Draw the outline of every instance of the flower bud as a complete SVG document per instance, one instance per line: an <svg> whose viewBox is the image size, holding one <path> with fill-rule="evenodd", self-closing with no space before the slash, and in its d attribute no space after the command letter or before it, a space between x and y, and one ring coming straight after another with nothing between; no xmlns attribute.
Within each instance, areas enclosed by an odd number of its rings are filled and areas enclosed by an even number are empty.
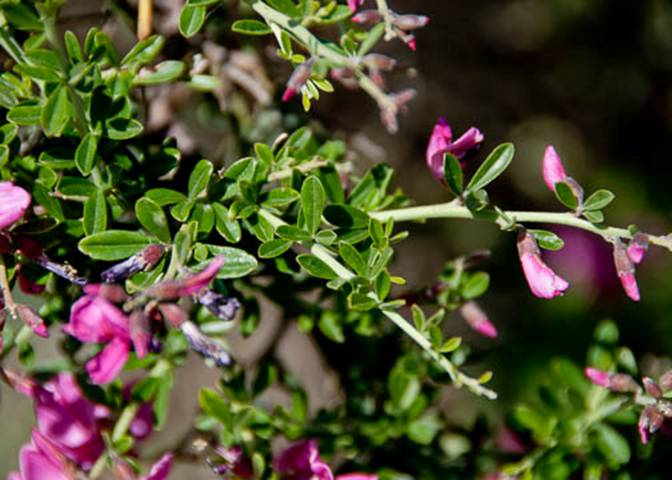
<svg viewBox="0 0 672 480"><path fill-rule="evenodd" d="M473 329L482 335L489 338L493 338L497 337L498 333L494 325L490 321L485 313L476 302L471 301L464 304L460 307L460 312L463 317L470 326Z"/></svg>
<svg viewBox="0 0 672 480"><path fill-rule="evenodd" d="M416 15L409 14L405 15L398 15L394 16L392 20L392 24L404 31L410 31L425 27L429 22L429 17L421 15Z"/></svg>
<svg viewBox="0 0 672 480"><path fill-rule="evenodd" d="M662 390L665 392L672 390L672 370L669 370L663 374L659 379L658 383Z"/></svg>
<svg viewBox="0 0 672 480"><path fill-rule="evenodd" d="M213 314L222 320L227 321L233 320L241 305L237 299L233 297L228 297L222 294L214 292L210 290L206 290L196 296L199 303L204 306Z"/></svg>
<svg viewBox="0 0 672 480"><path fill-rule="evenodd" d="M627 248L627 253L629 258L634 264L638 264L642 262L645 253L648 248L649 242L648 235L641 233L637 233L630 242Z"/></svg>
<svg viewBox="0 0 672 480"><path fill-rule="evenodd" d="M99 296L107 300L112 303L121 303L127 300L128 296L122 286L114 284L105 283L101 284L88 284L83 287L83 291L88 295L95 296Z"/></svg>
<svg viewBox="0 0 672 480"><path fill-rule="evenodd" d="M294 71L288 80L285 90L282 97L282 101L286 102L292 99L301 89L310 78L312 71L312 67L314 63L314 59L312 58L296 67Z"/></svg>
<svg viewBox="0 0 672 480"><path fill-rule="evenodd" d="M655 406L651 405L645 407L640 416L638 424L638 428L642 444L647 444L650 439L651 434L655 433L662 425L664 418Z"/></svg>
<svg viewBox="0 0 672 480"><path fill-rule="evenodd" d="M542 172L544 181L551 192L555 192L555 185L566 180L567 176L562 162L554 147L550 145L546 147L542 163Z"/></svg>
<svg viewBox="0 0 672 480"><path fill-rule="evenodd" d="M624 245L618 238L614 242L613 256L617 274L626 293L633 301L640 301L640 295L635 276L635 267L628 255Z"/></svg>
<svg viewBox="0 0 672 480"><path fill-rule="evenodd" d="M41 317L29 306L25 305L17 305L16 310L17 316L39 336L46 338L49 338L49 332Z"/></svg>
<svg viewBox="0 0 672 480"><path fill-rule="evenodd" d="M374 53L370 53L362 58L362 62L369 68L374 69L385 71L389 71L393 70L396 66L396 60L388 56L382 54Z"/></svg>
<svg viewBox="0 0 672 480"><path fill-rule="evenodd" d="M138 358L144 358L148 353L151 336L149 321L146 315L140 310L134 310L129 317L129 323L130 335L136 354Z"/></svg>
<svg viewBox="0 0 672 480"><path fill-rule="evenodd" d="M370 9L368 10L363 10L352 16L351 19L353 22L362 25L372 25L377 23L382 20L382 16L378 10Z"/></svg>
<svg viewBox="0 0 672 480"><path fill-rule="evenodd" d="M609 372L599 370L591 367L587 367L584 371L586 376L594 385L599 386L604 388L608 388L609 384Z"/></svg>
<svg viewBox="0 0 672 480"><path fill-rule="evenodd" d="M642 380L645 390L649 395L657 399L661 398L663 396L663 392L659 386L655 381L649 377L643 377Z"/></svg>
<svg viewBox="0 0 672 480"><path fill-rule="evenodd" d="M639 391L640 387L634 379L630 375L621 373L612 373L588 367L584 371L586 376L594 385L602 387L618 393L625 393L629 392L633 393Z"/></svg>
<svg viewBox="0 0 672 480"><path fill-rule="evenodd" d="M222 344L207 336L199 329L197 325L190 321L185 321L179 326L191 346L195 351L205 357L214 360L217 365L221 367L231 366L233 360Z"/></svg>
<svg viewBox="0 0 672 480"><path fill-rule="evenodd" d="M101 277L104 282L111 283L117 282L126 278L138 272L151 269L161 258L165 250L163 246L159 244L151 244L138 253L127 259L109 268L101 273Z"/></svg>
<svg viewBox="0 0 672 480"><path fill-rule="evenodd" d="M347 88L353 90L357 89L359 87L359 83L357 82L354 70L344 67L338 67L330 70L330 76L332 79L337 81Z"/></svg>
<svg viewBox="0 0 672 480"><path fill-rule="evenodd" d="M517 243L521 264L530 289L536 297L550 299L563 294L569 286L568 282L561 277L555 274L555 272L543 262L537 243L533 235L526 231L521 231L518 237L518 243Z"/></svg>
<svg viewBox="0 0 672 480"><path fill-rule="evenodd" d="M166 321L170 324L175 327L179 327L183 323L188 320L188 316L186 312L178 305L173 303L163 303L158 306L158 310Z"/></svg>
<svg viewBox="0 0 672 480"><path fill-rule="evenodd" d="M365 0L347 0L348 7L352 13L356 12L363 4Z"/></svg>

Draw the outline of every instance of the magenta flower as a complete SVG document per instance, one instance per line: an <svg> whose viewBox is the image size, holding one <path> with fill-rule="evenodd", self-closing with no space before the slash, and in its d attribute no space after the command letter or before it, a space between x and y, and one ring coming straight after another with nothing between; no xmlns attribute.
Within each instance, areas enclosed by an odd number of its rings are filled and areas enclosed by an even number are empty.
<svg viewBox="0 0 672 480"><path fill-rule="evenodd" d="M355 12L363 5L365 0L347 0L348 7L353 14Z"/></svg>
<svg viewBox="0 0 672 480"><path fill-rule="evenodd" d="M641 413L638 423L638 429L640 436L641 443L646 444L649 442L651 435L660 429L664 421L664 417L658 409L653 405L647 405Z"/></svg>
<svg viewBox="0 0 672 480"><path fill-rule="evenodd" d="M633 238L628 245L627 249L627 253L628 257L634 264L638 264L642 262L645 254L648 248L649 242L647 234L637 233Z"/></svg>
<svg viewBox="0 0 672 480"><path fill-rule="evenodd" d="M102 297L86 295L75 302L72 307L69 324L64 327L65 332L83 342L102 343L106 344L100 353L87 362L86 369L94 384L105 384L111 382L120 372L127 360L130 352L131 336L129 320L124 313L111 303ZM144 352L138 352L139 356Z"/></svg>
<svg viewBox="0 0 672 480"><path fill-rule="evenodd" d="M378 475L374 474L369 474L356 472L354 473L344 474L336 476L336 480L378 480Z"/></svg>
<svg viewBox="0 0 672 480"><path fill-rule="evenodd" d="M312 440L304 440L289 446L274 460L274 468L283 480L333 480L333 475L330 468L320 457L316 441Z"/></svg>
<svg viewBox="0 0 672 480"><path fill-rule="evenodd" d="M22 188L14 185L12 182L0 182L0 229L7 228L23 217L24 214L30 204L31 198L29 193Z"/></svg>
<svg viewBox="0 0 672 480"><path fill-rule="evenodd" d="M550 299L563 294L569 286L568 282L558 275L549 267L543 262L539 248L533 235L526 231L522 231L519 235L517 245L520 259L523 270L530 289L536 297Z"/></svg>
<svg viewBox="0 0 672 480"><path fill-rule="evenodd" d="M498 333L495 327L491 322L485 313L476 302L471 301L464 304L460 307L460 313L469 325L469 326L480 334L491 339L497 337Z"/></svg>
<svg viewBox="0 0 672 480"><path fill-rule="evenodd" d="M216 451L220 458L217 462L208 459L208 462L211 467L213 472L228 479L233 474L233 478L250 479L254 477L254 472L253 467L248 457L244 454L243 450L240 446L236 446L227 448L222 446L218 446Z"/></svg>
<svg viewBox="0 0 672 480"><path fill-rule="evenodd" d="M104 445L100 430L100 420L110 413L105 407L93 403L84 397L72 374L68 373L61 373L48 382L43 386L33 386L30 390L30 395L34 400L38 431L45 436L53 443L71 460L85 469L89 469L104 450Z"/></svg>
<svg viewBox="0 0 672 480"><path fill-rule="evenodd" d="M8 480L76 480L76 472L74 467L56 445L38 431L33 429L31 443L23 446L20 451L19 456L19 466L20 472L13 472L8 475Z"/></svg>
<svg viewBox="0 0 672 480"><path fill-rule="evenodd" d="M584 371L585 375L593 384L601 387L608 388L609 386L609 372L598 370L591 367L587 367Z"/></svg>
<svg viewBox="0 0 672 480"><path fill-rule="evenodd" d="M549 145L546 149L544 154L542 166L543 176L544 181L551 192L555 192L555 186L557 183L565 181L567 177L564 167L561 160L554 147Z"/></svg>
<svg viewBox="0 0 672 480"><path fill-rule="evenodd" d="M614 243L613 255L615 268L620 281L628 297L635 301L640 301L640 294L637 282L635 276L635 267L633 262L630 257L626 248L620 240L616 240Z"/></svg>
<svg viewBox="0 0 672 480"><path fill-rule="evenodd" d="M444 184L443 165L444 154L449 153L461 159L471 150L477 147L483 142L484 138L483 134L476 128L472 127L459 138L452 142L452 130L446 121L442 116L435 125L430 137L426 152L426 160L429 170L440 183Z"/></svg>
<svg viewBox="0 0 672 480"><path fill-rule="evenodd" d="M172 467L173 455L170 453L166 453L153 465L148 475L146 476L140 477L140 480L166 480L169 474Z"/></svg>

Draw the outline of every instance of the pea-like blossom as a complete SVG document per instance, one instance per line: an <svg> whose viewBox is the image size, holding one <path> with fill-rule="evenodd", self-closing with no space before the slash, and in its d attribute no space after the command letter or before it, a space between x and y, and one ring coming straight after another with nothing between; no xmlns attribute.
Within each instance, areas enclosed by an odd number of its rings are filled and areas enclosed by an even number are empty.
<svg viewBox="0 0 672 480"><path fill-rule="evenodd" d="M641 413L638 423L638 429L640 436L640 440L642 444L646 444L650 441L651 435L660 429L664 421L664 415L653 405L647 405Z"/></svg>
<svg viewBox="0 0 672 480"><path fill-rule="evenodd" d="M469 151L477 147L483 142L484 138L483 134L476 128L472 127L465 132L461 137L454 141L451 127L443 117L438 120L433 129L426 151L426 159L427 165L431 173L440 183L444 183L443 165L445 153L449 153L455 156L459 159L463 158Z"/></svg>
<svg viewBox="0 0 672 480"><path fill-rule="evenodd" d="M22 218L30 204L31 198L29 193L22 188L17 186L10 182L0 182L0 229L4 229L12 225Z"/></svg>
<svg viewBox="0 0 672 480"><path fill-rule="evenodd" d="M536 241L533 235L526 231L522 231L519 235L517 244L519 256L524 273L530 289L536 297L550 299L563 294L569 286L568 282L558 275L542 260L540 251Z"/></svg>
<svg viewBox="0 0 672 480"><path fill-rule="evenodd" d="M92 343L105 343L104 347L100 353L87 362L86 369L94 384L105 384L111 382L120 372L129 356L132 341L129 319L121 310L104 298L97 296L86 295L75 302L72 307L69 324L64 327L65 332L83 342ZM138 352L140 356L143 352Z"/></svg>
<svg viewBox="0 0 672 480"><path fill-rule="evenodd" d="M378 475L374 474L369 474L356 472L354 473L350 473L336 476L336 480L378 480Z"/></svg>
<svg viewBox="0 0 672 480"><path fill-rule="evenodd" d="M567 176L562 162L554 147L549 145L546 148L543 159L542 166L543 179L548 188L553 192L555 192L555 185L566 180Z"/></svg>
<svg viewBox="0 0 672 480"><path fill-rule="evenodd" d="M173 457L172 453L166 453L152 466L148 475L147 476L143 476L138 480L166 480L168 477L172 467Z"/></svg>
<svg viewBox="0 0 672 480"><path fill-rule="evenodd" d="M331 469L321 458L318 449L317 444L315 440L304 440L291 445L282 452L274 461L274 468L282 480L332 480L334 479Z"/></svg>
<svg viewBox="0 0 672 480"><path fill-rule="evenodd" d="M19 472L12 472L8 475L7 480L76 480L77 475L75 466L68 460L58 446L51 441L37 430L33 430L31 442L22 447L19 454Z"/></svg>
<svg viewBox="0 0 672 480"><path fill-rule="evenodd" d="M594 385L609 389L609 390L620 393L634 393L641 389L633 377L627 374L610 372L600 370L590 367L588 367L583 371L586 376Z"/></svg>
<svg viewBox="0 0 672 480"><path fill-rule="evenodd" d="M625 246L620 240L614 241L613 255L615 268L620 281L628 297L635 301L640 301L640 294L635 275L635 266L629 255Z"/></svg>
<svg viewBox="0 0 672 480"><path fill-rule="evenodd" d="M634 264L638 264L642 262L645 254L648 248L649 243L648 236L642 233L637 233L633 238L628 245L627 249L627 253L628 257L632 262Z"/></svg>
<svg viewBox="0 0 672 480"><path fill-rule="evenodd" d="M172 300L188 296L195 295L204 290L215 278L223 265L225 260L223 256L216 256L202 271L178 280L172 280L161 282L147 290L146 295L159 300Z"/></svg>

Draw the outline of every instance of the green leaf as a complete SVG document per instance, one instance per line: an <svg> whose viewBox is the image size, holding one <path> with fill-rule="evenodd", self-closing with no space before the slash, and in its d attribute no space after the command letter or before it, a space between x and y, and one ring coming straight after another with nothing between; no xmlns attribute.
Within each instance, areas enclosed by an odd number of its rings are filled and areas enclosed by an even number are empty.
<svg viewBox="0 0 672 480"><path fill-rule="evenodd" d="M121 61L122 66L142 66L152 61L160 52L165 42L164 36L156 35L151 36L138 42L134 46Z"/></svg>
<svg viewBox="0 0 672 480"><path fill-rule="evenodd" d="M302 10L291 0L268 0L267 3L277 10L291 17L297 17L303 14Z"/></svg>
<svg viewBox="0 0 672 480"><path fill-rule="evenodd" d="M277 235L281 237L289 240L298 241L308 241L312 239L312 236L306 231L298 227L291 225L280 225L276 230Z"/></svg>
<svg viewBox="0 0 672 480"><path fill-rule="evenodd" d="M463 188L463 183L464 177L462 168L459 159L455 156L447 152L444 156L443 171L444 179L452 192L456 195L461 195Z"/></svg>
<svg viewBox="0 0 672 480"><path fill-rule="evenodd" d="M265 259L272 258L276 257L283 254L291 247L293 243L291 240L279 239L274 239L261 244L258 250L258 256Z"/></svg>
<svg viewBox="0 0 672 480"><path fill-rule="evenodd" d="M215 255L220 255L224 256L225 262L217 277L221 279L227 279L243 277L255 270L258 264L256 258L243 250L238 248L212 245L207 245L210 252ZM200 267L205 267L207 262Z"/></svg>
<svg viewBox="0 0 672 480"><path fill-rule="evenodd" d="M58 199L54 198L48 190L38 183L35 183L33 190L33 196L36 201L48 211L49 215L60 222L64 221L65 219L61 205Z"/></svg>
<svg viewBox="0 0 672 480"><path fill-rule="evenodd" d="M369 30L369 31L364 39L361 43L358 50L358 56L363 56L367 54L379 41L382 37L385 31L385 27L384 23L379 23Z"/></svg>
<svg viewBox="0 0 672 480"><path fill-rule="evenodd" d="M310 176L304 180L301 190L301 207L306 228L311 235L315 234L321 223L321 219L325 201L325 192L319 179L314 176Z"/></svg>
<svg viewBox="0 0 672 480"><path fill-rule="evenodd" d="M513 144L509 143L504 143L495 148L478 169L468 184L467 189L470 192L475 192L482 189L503 173L510 164L513 159L515 151Z"/></svg>
<svg viewBox="0 0 672 480"><path fill-rule="evenodd" d="M255 213L249 220L251 226L252 232L260 241L265 242L272 240L274 236L274 229L272 224L264 217Z"/></svg>
<svg viewBox="0 0 672 480"><path fill-rule="evenodd" d="M106 121L107 132L106 130L108 138L115 140L126 140L138 136L143 130L143 125L137 119L117 118Z"/></svg>
<svg viewBox="0 0 672 480"><path fill-rule="evenodd" d="M35 125L40 123L42 108L40 105L30 105L22 104L12 108L7 114L7 119L12 122L18 125Z"/></svg>
<svg viewBox="0 0 672 480"><path fill-rule="evenodd" d="M193 36L200 31L205 21L206 8L203 6L191 6L187 5L182 10L179 19L179 30L182 35L188 38Z"/></svg>
<svg viewBox="0 0 672 480"><path fill-rule="evenodd" d="M212 206L216 217L216 223L215 227L218 233L230 243L238 243L242 236L240 224L237 220L228 218L228 210L221 204L215 202Z"/></svg>
<svg viewBox="0 0 672 480"><path fill-rule="evenodd" d="M145 196L154 202L161 207L178 203L186 200L187 198L185 195L178 191L166 188L154 188L156 189L151 189L146 192Z"/></svg>
<svg viewBox="0 0 672 480"><path fill-rule="evenodd" d="M215 391L207 388L202 388L199 393L199 404L204 413L213 417L219 421L226 427L232 427L232 416L229 405L229 402L224 399Z"/></svg>
<svg viewBox="0 0 672 480"><path fill-rule="evenodd" d="M346 340L343 331L343 327L340 316L330 311L324 311L320 317L318 324L319 330L329 339L337 343L342 343Z"/></svg>
<svg viewBox="0 0 672 480"><path fill-rule="evenodd" d="M41 124L47 136L60 136L65 129L72 115L72 108L68 96L67 87L59 86L50 94L41 113Z"/></svg>
<svg viewBox="0 0 672 480"><path fill-rule="evenodd" d="M490 277L488 273L484 272L476 272L468 277L468 279L462 286L462 297L468 300L476 298L484 294L488 289L490 281Z"/></svg>
<svg viewBox="0 0 672 480"><path fill-rule="evenodd" d="M75 163L78 169L84 176L88 176L94 168L98 142L95 135L91 133L87 133L80 143L75 152Z"/></svg>
<svg viewBox="0 0 672 480"><path fill-rule="evenodd" d="M192 76L189 85L192 89L199 91L205 92L209 92L213 91L217 89L222 85L221 80L217 77L210 75L198 74Z"/></svg>
<svg viewBox="0 0 672 480"><path fill-rule="evenodd" d="M66 50L71 63L75 64L76 63L83 61L83 55L79 41L76 36L72 31L69 30L65 32L64 37Z"/></svg>
<svg viewBox="0 0 672 480"><path fill-rule="evenodd" d="M562 249L564 245L564 241L554 233L549 231L536 229L528 231L535 237L541 248L554 251Z"/></svg>
<svg viewBox="0 0 672 480"><path fill-rule="evenodd" d="M325 263L317 257L311 254L303 254L296 257L297 261L302 268L312 276L322 279L331 280L338 277L336 273Z"/></svg>
<svg viewBox="0 0 672 480"><path fill-rule="evenodd" d="M394 173L393 169L388 165L382 163L371 168L358 184L354 187L349 197L349 204L354 207L362 210L369 211L377 207L384 198Z"/></svg>
<svg viewBox="0 0 672 480"><path fill-rule="evenodd" d="M456 350L461 346L462 342L461 337L452 337L444 342L438 350L439 352L444 353L450 353Z"/></svg>
<svg viewBox="0 0 672 480"><path fill-rule="evenodd" d="M421 445L430 445L434 439L444 426L437 413L433 411L428 411L420 417L410 422L407 426L407 435L409 439Z"/></svg>
<svg viewBox="0 0 672 480"><path fill-rule="evenodd" d="M262 203L262 206L272 208L282 207L292 203L300 198L300 193L291 188L277 188L269 191Z"/></svg>
<svg viewBox="0 0 672 480"><path fill-rule="evenodd" d="M207 189L214 170L213 164L209 161L204 159L197 163L190 175L188 183L188 194L190 198L194 199Z"/></svg>
<svg viewBox="0 0 672 480"><path fill-rule="evenodd" d="M98 190L84 203L83 220L83 229L87 236L105 231L107 224L107 207L105 195L102 191Z"/></svg>
<svg viewBox="0 0 672 480"><path fill-rule="evenodd" d="M588 211L601 210L610 204L614 200L615 196L611 191L602 189L595 192L586 199L583 206L583 210Z"/></svg>
<svg viewBox="0 0 672 480"><path fill-rule="evenodd" d="M602 223L604 220L604 216L602 212L600 211L585 211L587 212L583 212L583 216L589 221L592 223L597 223L595 224Z"/></svg>
<svg viewBox="0 0 672 480"><path fill-rule="evenodd" d="M627 441L621 434L611 427L603 423L596 424L596 445L599 451L608 459L610 463L619 464L625 464L629 462L631 455L630 447Z"/></svg>
<svg viewBox="0 0 672 480"><path fill-rule="evenodd" d="M78 245L79 250L90 257L97 260L115 261L125 259L137 253L150 243L150 239L146 234L132 231L118 230L109 230L98 233L86 237L81 240Z"/></svg>
<svg viewBox="0 0 672 480"><path fill-rule="evenodd" d="M339 242L339 254L346 264L356 272L358 276L366 277L367 269L367 263L357 249L350 244L345 242Z"/></svg>
<svg viewBox="0 0 672 480"><path fill-rule="evenodd" d="M567 183L563 182L559 182L555 184L555 193L558 200L565 206L572 210L576 210L579 206L579 202L571 188Z"/></svg>
<svg viewBox="0 0 672 480"><path fill-rule="evenodd" d="M156 65L152 71L141 71L133 80L134 85L148 86L151 85L157 85L174 81L182 75L185 69L185 65L183 61L167 60Z"/></svg>
<svg viewBox="0 0 672 480"><path fill-rule="evenodd" d="M242 20L238 20L234 22L231 28L233 32L249 35L266 35L272 33L271 28L267 24L257 20L249 19Z"/></svg>
<svg viewBox="0 0 672 480"><path fill-rule="evenodd" d="M329 205L324 210L325 219L331 224L335 226L347 228L367 228L369 224L369 216L364 212L348 205Z"/></svg>
<svg viewBox="0 0 672 480"><path fill-rule="evenodd" d="M160 206L152 200L146 197L142 197L135 203L135 212L138 219L143 228L163 242L168 244L171 240L171 236L166 215Z"/></svg>

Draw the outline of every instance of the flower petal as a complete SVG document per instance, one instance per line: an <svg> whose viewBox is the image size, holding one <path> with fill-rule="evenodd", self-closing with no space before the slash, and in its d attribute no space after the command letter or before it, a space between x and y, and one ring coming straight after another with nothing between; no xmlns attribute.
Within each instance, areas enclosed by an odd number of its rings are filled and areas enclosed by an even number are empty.
<svg viewBox="0 0 672 480"><path fill-rule="evenodd" d="M542 169L544 181L551 192L555 192L555 184L564 181L567 177L564 167L560 158L553 146L547 146L543 159Z"/></svg>
<svg viewBox="0 0 672 480"><path fill-rule="evenodd" d="M86 363L86 369L93 383L100 385L106 384L115 379L124 366L129 355L130 348L129 341L115 337L111 342L107 344L99 354Z"/></svg>
<svg viewBox="0 0 672 480"><path fill-rule="evenodd" d="M0 182L0 230L10 226L23 217L24 214L30 204L31 198L28 192L22 188L17 186L10 182Z"/></svg>

